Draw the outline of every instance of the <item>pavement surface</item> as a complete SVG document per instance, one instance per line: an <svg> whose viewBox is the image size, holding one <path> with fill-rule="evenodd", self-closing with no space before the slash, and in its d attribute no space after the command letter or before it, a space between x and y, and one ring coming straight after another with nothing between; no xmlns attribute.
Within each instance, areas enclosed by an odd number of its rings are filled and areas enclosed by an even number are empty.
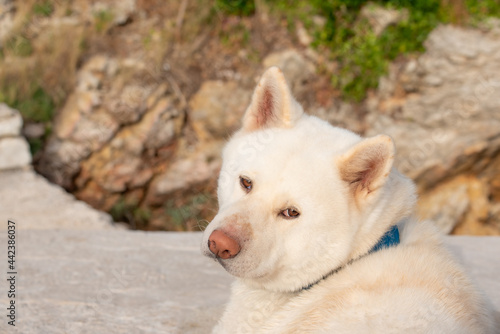
<svg viewBox="0 0 500 334"><path fill-rule="evenodd" d="M51 183L41 176L32 171L30 166L23 169L4 170L0 172L0 207L2 218L17 220L21 229L60 229L95 230L114 229L112 218L108 214L92 209L88 204L77 200L70 194L60 187ZM0 231L4 231L8 228L6 222L0 224Z"/></svg>
<svg viewBox="0 0 500 334"><path fill-rule="evenodd" d="M16 329L7 324L6 310L9 300L6 293L9 289L7 279L2 280L0 287L0 307L3 311L0 326L0 333L199 333L208 333L219 317L228 298L232 278L214 262L208 260L199 253L200 233L149 232L118 230L24 230L20 228L16 233ZM466 268L476 283L495 305L496 309L500 311L500 263L497 258L500 253L500 238L496 237L446 237L446 243ZM7 233L0 234L0 249L4 250L0 267L1 273L7 273ZM22 220L16 220L17 226L22 226Z"/></svg>
<svg viewBox="0 0 500 334"><path fill-rule="evenodd" d="M5 292L9 289L7 281L2 279L0 303L1 314L0 333L52 333L207 333L220 316L228 296L231 278L214 263L202 257L199 250L200 233L151 233L119 230L114 231L44 230L18 230L16 236L18 253L16 263L16 330L7 325L6 310L9 301ZM6 255L0 266L2 274L8 272ZM6 232L0 238L0 249L6 250Z"/></svg>

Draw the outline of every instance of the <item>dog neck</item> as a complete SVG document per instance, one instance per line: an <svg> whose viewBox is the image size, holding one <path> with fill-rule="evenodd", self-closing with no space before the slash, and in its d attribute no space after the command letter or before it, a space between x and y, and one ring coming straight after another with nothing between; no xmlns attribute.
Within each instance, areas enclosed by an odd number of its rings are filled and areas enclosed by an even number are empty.
<svg viewBox="0 0 500 334"><path fill-rule="evenodd" d="M341 266L336 268L318 280L296 291L299 292L310 289L318 283L335 274L341 270L346 266L366 256L378 251L382 249L396 246L400 243L400 239L399 230L397 225L393 225L379 240L367 253L355 259L350 260L347 264Z"/></svg>

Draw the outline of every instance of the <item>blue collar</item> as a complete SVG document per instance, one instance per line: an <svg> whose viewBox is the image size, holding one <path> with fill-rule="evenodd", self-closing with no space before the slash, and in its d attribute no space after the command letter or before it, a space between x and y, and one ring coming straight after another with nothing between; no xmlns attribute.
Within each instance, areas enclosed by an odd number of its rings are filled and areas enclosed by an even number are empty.
<svg viewBox="0 0 500 334"><path fill-rule="evenodd" d="M390 247L397 246L400 242L399 230L397 225L393 225L381 238L373 248L366 254L356 259L351 260L346 264L350 264L356 260L361 258L365 256L378 251L384 248L388 248ZM335 269L317 281L312 283L307 286L300 289L298 291L308 290L309 289L321 281L332 275L336 273L345 267L345 265Z"/></svg>
<svg viewBox="0 0 500 334"><path fill-rule="evenodd" d="M368 253L369 254L377 251L383 248L387 248L398 245L400 243L399 232L397 225L393 225L382 237L378 242Z"/></svg>

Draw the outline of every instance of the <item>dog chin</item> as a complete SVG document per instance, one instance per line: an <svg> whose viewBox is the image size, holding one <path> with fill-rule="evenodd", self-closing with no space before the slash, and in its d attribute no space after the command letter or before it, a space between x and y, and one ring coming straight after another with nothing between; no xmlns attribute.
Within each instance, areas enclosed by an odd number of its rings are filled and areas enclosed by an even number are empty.
<svg viewBox="0 0 500 334"><path fill-rule="evenodd" d="M216 261L230 274L236 277L237 277L241 278L245 276L245 271L240 268L236 265L235 264L233 259L229 259L227 260L219 258L216 258Z"/></svg>
<svg viewBox="0 0 500 334"><path fill-rule="evenodd" d="M265 277L267 273L264 273L258 270L254 269L243 268L237 263L236 259L229 259L225 260L220 258L216 258L216 260L227 272L233 276L244 279L259 279Z"/></svg>

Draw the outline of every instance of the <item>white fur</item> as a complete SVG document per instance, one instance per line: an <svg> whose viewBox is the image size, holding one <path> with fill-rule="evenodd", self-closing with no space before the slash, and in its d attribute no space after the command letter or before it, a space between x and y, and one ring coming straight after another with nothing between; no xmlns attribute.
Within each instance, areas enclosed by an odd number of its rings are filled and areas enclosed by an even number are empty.
<svg viewBox="0 0 500 334"><path fill-rule="evenodd" d="M242 129L230 140L223 152L223 164L219 180L219 212L203 234L202 253L215 259L207 246L209 235L217 229L237 240L242 249L234 258L216 260L231 274L237 277L228 307L213 333L494 333L492 320L481 299L462 271L440 244L439 236L430 223L416 221L411 216L416 197L413 183L393 169L394 145L387 135L364 139L349 131L334 127L323 121L305 114L292 96L280 70L272 67L263 76L245 116ZM388 229L398 223L401 231L401 245L366 255ZM286 219L279 213L291 206L301 212L297 219ZM241 176L252 180L252 190L248 193L243 190L239 180ZM362 181L357 182L355 171L361 168ZM369 159L367 170L363 173L364 159Z"/></svg>

